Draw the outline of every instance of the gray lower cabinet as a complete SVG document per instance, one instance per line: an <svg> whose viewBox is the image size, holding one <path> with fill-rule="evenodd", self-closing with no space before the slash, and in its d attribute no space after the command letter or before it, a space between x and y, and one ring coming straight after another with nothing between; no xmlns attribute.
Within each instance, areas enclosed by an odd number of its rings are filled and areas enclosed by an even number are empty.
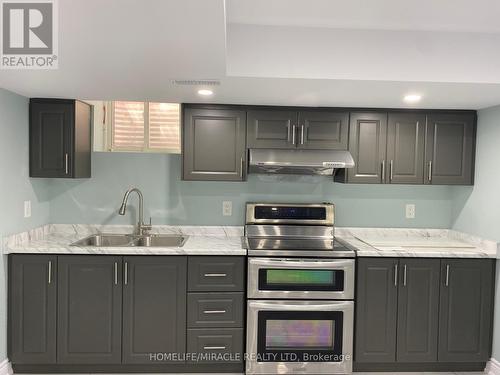
<svg viewBox="0 0 500 375"><path fill-rule="evenodd" d="M459 185L472 185L474 180L474 167L475 147L476 125L476 113L460 113L452 112L450 113L438 113L429 115L427 120L426 141L426 174L425 183L430 184Z"/></svg>
<svg viewBox="0 0 500 375"><path fill-rule="evenodd" d="M442 274L440 293L439 340L438 360L445 362L484 362L489 360L491 352L494 275L494 264L492 260L472 259L444 259L441 264Z"/></svg>
<svg viewBox="0 0 500 375"><path fill-rule="evenodd" d="M58 257L58 308L57 341L57 362L63 364L121 364L122 300L121 261L120 256L67 255Z"/></svg>
<svg viewBox="0 0 500 375"><path fill-rule="evenodd" d="M352 168L347 169L346 182L351 183L385 183L387 167L386 158L387 130L387 113L363 112L355 112L350 114L350 122L349 149L356 165Z"/></svg>
<svg viewBox="0 0 500 375"><path fill-rule="evenodd" d="M449 365L454 363L483 364L489 360L491 352L494 279L494 261L489 259L358 258L355 334L355 363L359 363L358 369L368 369L365 364L373 364L373 369L386 370L408 371L417 369L416 364L426 365L428 369L446 370Z"/></svg>
<svg viewBox="0 0 500 375"><path fill-rule="evenodd" d="M10 257L9 274L9 322L8 326L9 332L9 358L12 363L27 364L56 364L56 320L57 314L56 310L57 304L57 257L50 255L15 255Z"/></svg>
<svg viewBox="0 0 500 375"><path fill-rule="evenodd" d="M126 272L123 289L123 363L146 364L154 364L151 354L160 353L184 353L186 343L186 286L187 256L130 256L123 258L123 265Z"/></svg>
<svg viewBox="0 0 500 375"><path fill-rule="evenodd" d="M198 362L205 363L243 362L244 340L243 328L212 328L210 329L188 329L187 336L187 353L200 353L202 356Z"/></svg>
<svg viewBox="0 0 500 375"><path fill-rule="evenodd" d="M244 291L245 273L246 260L245 257L225 256L190 256L188 262L188 291L193 292L213 292L217 291L228 292L239 292Z"/></svg>
<svg viewBox="0 0 500 375"><path fill-rule="evenodd" d="M396 358L396 333L397 311L397 272L398 260L393 258L358 258L357 281L355 331L355 350L354 361L359 362L394 362Z"/></svg>
<svg viewBox="0 0 500 375"><path fill-rule="evenodd" d="M185 107L183 114L183 180L244 181L246 177L246 150L245 146L246 132L246 112L241 110L195 108Z"/></svg>
<svg viewBox="0 0 500 375"><path fill-rule="evenodd" d="M424 176L425 129L426 121L426 114L406 112L394 112L389 114L388 121L387 148L387 176L385 176L385 182L393 184L423 184Z"/></svg>

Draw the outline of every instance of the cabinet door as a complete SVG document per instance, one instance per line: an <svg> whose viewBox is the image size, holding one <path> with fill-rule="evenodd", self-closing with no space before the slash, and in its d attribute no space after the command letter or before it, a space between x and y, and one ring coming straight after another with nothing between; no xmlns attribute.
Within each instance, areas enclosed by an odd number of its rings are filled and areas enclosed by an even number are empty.
<svg viewBox="0 0 500 375"><path fill-rule="evenodd" d="M280 149L295 148L298 140L297 135L297 112L284 110L252 110L247 112L247 148L278 148Z"/></svg>
<svg viewBox="0 0 500 375"><path fill-rule="evenodd" d="M41 255L11 255L9 273L9 360L15 364L56 364L56 295L57 289L56 270L57 260L55 256Z"/></svg>
<svg viewBox="0 0 500 375"><path fill-rule="evenodd" d="M73 136L74 120L74 101L67 101L54 103L46 100L30 100L30 177L71 177L72 173Z"/></svg>
<svg viewBox="0 0 500 375"><path fill-rule="evenodd" d="M428 115L426 137L426 175L425 182L429 184L460 185L472 185L474 176L475 139L476 119L474 114L455 114L457 113L443 114L441 113Z"/></svg>
<svg viewBox="0 0 500 375"><path fill-rule="evenodd" d="M328 112L306 111L300 111L298 117L298 137L297 144L299 148L308 149L319 149L342 150L348 150L349 112Z"/></svg>
<svg viewBox="0 0 500 375"><path fill-rule="evenodd" d="M124 258L124 264L125 276L123 294L123 363L148 364L155 364L150 357L150 353L184 353L186 348L186 296L187 256L132 256Z"/></svg>
<svg viewBox="0 0 500 375"><path fill-rule="evenodd" d="M439 295L440 259L400 259L400 278L399 283L398 306L397 351L397 362L437 362Z"/></svg>
<svg viewBox="0 0 500 375"><path fill-rule="evenodd" d="M355 334L355 362L396 362L396 329L397 307L397 268L398 260L391 258L359 258L358 262Z"/></svg>
<svg viewBox="0 0 500 375"><path fill-rule="evenodd" d="M188 180L237 181L244 181L246 174L246 151L245 147L246 115L245 111L210 109L186 108L184 112L183 127L183 179Z"/></svg>
<svg viewBox="0 0 500 375"><path fill-rule="evenodd" d="M383 113L351 113L350 120L350 144L349 149L355 162L355 167L347 169L348 183L385 183L387 166L386 161L387 121L387 114Z"/></svg>
<svg viewBox="0 0 500 375"><path fill-rule="evenodd" d="M487 259L442 259L441 264L442 279L440 291L439 342L438 361L443 362L485 362L489 360L491 347L494 277L494 261Z"/></svg>
<svg viewBox="0 0 500 375"><path fill-rule="evenodd" d="M424 176L425 126L426 122L426 116L421 114L411 113L389 113L388 120L387 154L388 168L388 182L392 183L411 184L422 184Z"/></svg>
<svg viewBox="0 0 500 375"><path fill-rule="evenodd" d="M122 308L121 257L88 255L90 256L69 255L58 257L58 338L57 343L58 363L65 364L121 364L121 324Z"/></svg>

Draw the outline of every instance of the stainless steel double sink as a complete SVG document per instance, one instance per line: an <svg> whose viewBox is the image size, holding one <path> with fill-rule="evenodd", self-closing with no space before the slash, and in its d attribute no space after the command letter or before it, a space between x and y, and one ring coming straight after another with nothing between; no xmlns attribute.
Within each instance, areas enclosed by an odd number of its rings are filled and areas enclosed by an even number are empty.
<svg viewBox="0 0 500 375"><path fill-rule="evenodd" d="M90 247L135 247L139 246L148 247L182 247L188 239L188 236L176 235L166 235L156 234L140 236L136 236L128 234L107 234L103 233L101 234L94 234L75 242L71 244L71 246Z"/></svg>

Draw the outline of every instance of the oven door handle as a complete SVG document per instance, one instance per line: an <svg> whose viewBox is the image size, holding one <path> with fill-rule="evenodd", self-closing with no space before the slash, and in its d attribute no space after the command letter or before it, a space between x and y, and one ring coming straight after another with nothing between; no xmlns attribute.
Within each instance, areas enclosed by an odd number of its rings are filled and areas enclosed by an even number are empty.
<svg viewBox="0 0 500 375"><path fill-rule="evenodd" d="M353 301L344 301L324 302L320 302L316 303L312 302L300 304L293 301L282 301L279 303L272 301L267 302L265 301L249 301L248 306L250 310L256 309L257 310L264 310L297 311L340 311L338 310L347 311L353 311L354 307Z"/></svg>
<svg viewBox="0 0 500 375"><path fill-rule="evenodd" d="M333 268L340 269L348 267L354 267L354 260L352 259L319 260L315 260L287 259L282 259L254 258L249 258L249 265L262 266L276 266L281 267L288 266L296 268L300 267L319 268L331 267Z"/></svg>

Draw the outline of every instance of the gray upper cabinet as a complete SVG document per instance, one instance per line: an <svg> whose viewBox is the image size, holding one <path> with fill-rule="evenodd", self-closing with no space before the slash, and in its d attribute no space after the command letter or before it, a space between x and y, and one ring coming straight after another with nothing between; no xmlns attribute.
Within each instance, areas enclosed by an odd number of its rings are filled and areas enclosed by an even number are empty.
<svg viewBox="0 0 500 375"><path fill-rule="evenodd" d="M57 337L57 362L63 364L121 364L122 303L121 257L108 256L76 255L58 256L58 314Z"/></svg>
<svg viewBox="0 0 500 375"><path fill-rule="evenodd" d="M341 111L337 112L301 111L298 115L298 131L296 144L298 148L309 149L348 150L349 113Z"/></svg>
<svg viewBox="0 0 500 375"><path fill-rule="evenodd" d="M396 358L396 329L397 307L397 268L398 260L390 258L358 258L357 287L355 334L355 350L354 361L359 362L375 363L380 362L394 362Z"/></svg>
<svg viewBox="0 0 500 375"><path fill-rule="evenodd" d="M427 259L409 258L400 260L400 266L398 301L397 353L397 362L437 362L438 330L439 295L440 259Z"/></svg>
<svg viewBox="0 0 500 375"><path fill-rule="evenodd" d="M10 257L9 283L9 360L15 364L56 364L56 317L57 285L56 274L57 260L56 256L35 254L37 255L15 255Z"/></svg>
<svg viewBox="0 0 500 375"><path fill-rule="evenodd" d="M444 259L441 266L441 274L439 332L439 346L438 359L442 362L485 362L489 360L491 352L494 275L494 261L487 259Z"/></svg>
<svg viewBox="0 0 500 375"><path fill-rule="evenodd" d="M297 111L273 109L271 110L249 110L247 113L247 148L277 148L282 149L291 148L295 148L297 140Z"/></svg>
<svg viewBox="0 0 500 375"><path fill-rule="evenodd" d="M425 114L402 112L389 113L388 120L387 149L387 159L388 167L387 171L386 182L396 184L422 184L424 179L425 130L426 120Z"/></svg>
<svg viewBox="0 0 500 375"><path fill-rule="evenodd" d="M476 127L476 117L475 113L436 113L428 116L426 134L426 174L425 183L430 184L459 185L473 185L474 176L475 141Z"/></svg>
<svg viewBox="0 0 500 375"><path fill-rule="evenodd" d="M246 112L240 110L193 108L185 107L183 119L183 180L244 181L246 176L246 150L245 146L246 126Z"/></svg>
<svg viewBox="0 0 500 375"><path fill-rule="evenodd" d="M184 353L186 344L186 291L187 257L183 256L132 256L123 258L125 274L123 290L123 363L151 364L150 353Z"/></svg>
<svg viewBox="0 0 500 375"><path fill-rule="evenodd" d="M387 169L386 156L387 130L387 113L353 112L350 116L350 125L349 148L355 162L355 167L347 169L347 182L352 183L384 183L386 180L386 173Z"/></svg>
<svg viewBox="0 0 500 375"><path fill-rule="evenodd" d="M91 106L81 101L61 99L30 99L30 177L77 178L89 178L91 174Z"/></svg>

